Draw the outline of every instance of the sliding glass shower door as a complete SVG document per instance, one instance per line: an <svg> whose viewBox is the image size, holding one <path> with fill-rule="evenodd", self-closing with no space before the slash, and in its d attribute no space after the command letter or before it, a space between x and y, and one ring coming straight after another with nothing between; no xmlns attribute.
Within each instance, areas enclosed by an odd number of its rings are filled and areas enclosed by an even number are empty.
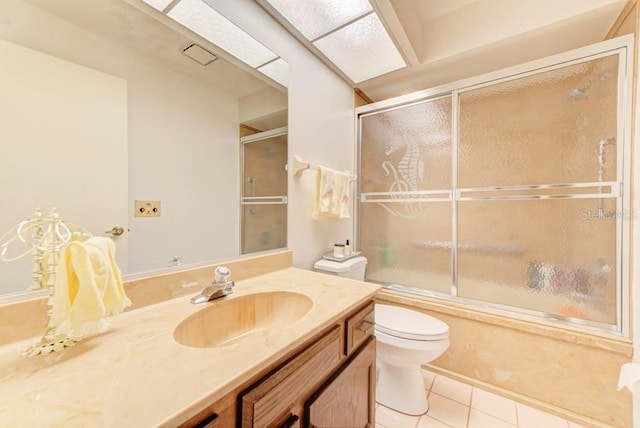
<svg viewBox="0 0 640 428"><path fill-rule="evenodd" d="M502 82L461 91L459 96L458 177L458 245L475 245L473 250L459 247L457 257L457 296L476 300L541 312L553 317L565 317L616 325L618 270L616 210L620 198L618 141L622 141L622 133L618 131L618 83L619 55L614 54Z"/></svg>
<svg viewBox="0 0 640 428"><path fill-rule="evenodd" d="M368 259L367 279L401 291L444 298L479 306L534 316L562 324L579 325L598 330L625 333L628 310L628 229L634 215L629 204L630 88L629 44L613 41L535 64L490 80L479 79L402 98L397 104L386 102L359 109L359 248Z"/></svg>
<svg viewBox="0 0 640 428"><path fill-rule="evenodd" d="M367 274L369 280L385 283L397 283L421 289L444 292L449 292L451 285L451 214L452 210L451 149L452 105L451 96L445 96L361 118L360 174L361 178L360 209L360 249L369 258Z"/></svg>

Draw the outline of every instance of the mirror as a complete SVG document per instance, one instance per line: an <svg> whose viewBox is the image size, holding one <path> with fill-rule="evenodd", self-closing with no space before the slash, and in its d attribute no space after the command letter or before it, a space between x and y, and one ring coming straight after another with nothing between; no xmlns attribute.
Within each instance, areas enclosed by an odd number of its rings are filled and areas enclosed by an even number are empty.
<svg viewBox="0 0 640 428"><path fill-rule="evenodd" d="M4 124L0 132L0 191L6 208L0 218L0 235L32 215L37 206L47 216L52 206L58 208L61 218L79 224L96 236L112 236L117 246L117 261L126 276L191 266L240 255L242 234L261 236L262 245L251 247L261 251L287 245L281 234L266 244L271 234L262 230L241 231L242 211L251 211L241 199L244 188L241 160L241 137L258 136L262 132L287 127L287 87L269 78L143 2L136 0L0 0L0 88L6 101L0 109ZM22 292L30 286L32 262L28 256L18 262L0 263L0 294ZM274 170L285 170L287 144L263 148L272 163L274 150L285 151ZM139 210L157 203L159 217ZM123 227L124 233L118 236L108 234L115 227ZM8 255L17 254L22 248L9 248Z"/></svg>

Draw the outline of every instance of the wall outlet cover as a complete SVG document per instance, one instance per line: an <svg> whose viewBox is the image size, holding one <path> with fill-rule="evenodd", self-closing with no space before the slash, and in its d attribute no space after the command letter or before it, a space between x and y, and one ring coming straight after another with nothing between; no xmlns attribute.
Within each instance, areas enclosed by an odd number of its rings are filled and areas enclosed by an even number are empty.
<svg viewBox="0 0 640 428"><path fill-rule="evenodd" d="M134 217L161 217L161 201L140 201L136 200L134 203Z"/></svg>

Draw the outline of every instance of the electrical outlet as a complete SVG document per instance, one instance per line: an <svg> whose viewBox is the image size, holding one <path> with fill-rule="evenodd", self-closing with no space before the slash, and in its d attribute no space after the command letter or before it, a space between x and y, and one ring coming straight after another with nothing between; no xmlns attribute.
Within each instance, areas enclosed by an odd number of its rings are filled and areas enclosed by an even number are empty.
<svg viewBox="0 0 640 428"><path fill-rule="evenodd" d="M134 217L159 217L161 214L161 201L139 201L135 200L134 203Z"/></svg>

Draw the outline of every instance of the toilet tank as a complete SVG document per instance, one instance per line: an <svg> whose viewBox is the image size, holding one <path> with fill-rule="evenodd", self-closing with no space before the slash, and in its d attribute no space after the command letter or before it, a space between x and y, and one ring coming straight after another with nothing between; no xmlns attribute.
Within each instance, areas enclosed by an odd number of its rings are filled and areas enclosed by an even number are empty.
<svg viewBox="0 0 640 428"><path fill-rule="evenodd" d="M367 261L366 257L358 256L340 262L323 259L318 260L314 265L314 270L320 272L363 281L365 277L365 273Z"/></svg>

